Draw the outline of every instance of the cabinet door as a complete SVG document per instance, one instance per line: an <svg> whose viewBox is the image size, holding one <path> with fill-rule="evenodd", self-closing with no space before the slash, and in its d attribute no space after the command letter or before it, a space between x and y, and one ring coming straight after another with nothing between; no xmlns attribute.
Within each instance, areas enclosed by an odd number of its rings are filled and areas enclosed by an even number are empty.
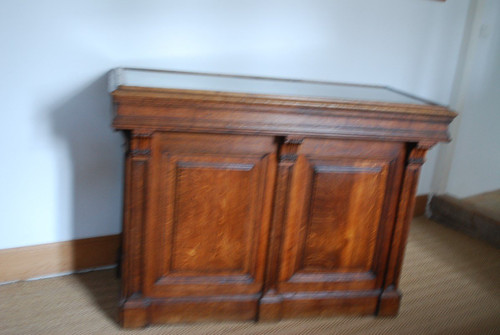
<svg viewBox="0 0 500 335"><path fill-rule="evenodd" d="M276 165L276 147L273 137L205 134L158 133L153 136L152 153L153 168L149 187L150 205L146 227L144 294L150 297L200 297L204 296L257 294L261 290L264 274L265 252L267 245L271 204Z"/></svg>
<svg viewBox="0 0 500 335"><path fill-rule="evenodd" d="M282 246L282 262L279 274L279 292L292 292L361 291L379 289L382 284L392 225L394 221L394 216L397 190L400 180L404 152L403 145L398 143L339 140L305 139L298 149L298 158L293 169Z"/></svg>

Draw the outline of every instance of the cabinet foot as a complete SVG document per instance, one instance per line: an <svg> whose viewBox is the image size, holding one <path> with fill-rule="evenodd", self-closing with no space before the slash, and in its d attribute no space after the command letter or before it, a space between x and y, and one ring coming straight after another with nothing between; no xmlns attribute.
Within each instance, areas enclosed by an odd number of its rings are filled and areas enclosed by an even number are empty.
<svg viewBox="0 0 500 335"><path fill-rule="evenodd" d="M401 294L399 290L395 289L387 289L381 294L379 302L377 313L378 316L395 316L398 314L401 298Z"/></svg>
<svg viewBox="0 0 500 335"><path fill-rule="evenodd" d="M270 294L266 294L260 301L259 309L258 314L257 320L260 321L267 322L278 321L282 319L283 300L282 296L272 293Z"/></svg>
<svg viewBox="0 0 500 335"><path fill-rule="evenodd" d="M125 328L139 328L147 326L149 324L148 309L148 304L142 299L131 299L122 303L119 309L119 321L121 326Z"/></svg>

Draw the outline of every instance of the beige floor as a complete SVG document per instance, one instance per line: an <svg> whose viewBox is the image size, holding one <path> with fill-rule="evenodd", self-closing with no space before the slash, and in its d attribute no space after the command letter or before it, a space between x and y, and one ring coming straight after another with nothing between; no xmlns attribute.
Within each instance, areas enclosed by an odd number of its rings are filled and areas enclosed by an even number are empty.
<svg viewBox="0 0 500 335"><path fill-rule="evenodd" d="M120 329L116 322L116 307L119 284L111 270L26 282L22 282L0 286L0 334L216 334L432 334L500 334L500 250L421 218L413 222L403 270L401 285L404 295L400 314L397 318L343 317L292 320L269 324L259 324L248 322L209 323L189 325L154 326L141 330L125 331Z"/></svg>

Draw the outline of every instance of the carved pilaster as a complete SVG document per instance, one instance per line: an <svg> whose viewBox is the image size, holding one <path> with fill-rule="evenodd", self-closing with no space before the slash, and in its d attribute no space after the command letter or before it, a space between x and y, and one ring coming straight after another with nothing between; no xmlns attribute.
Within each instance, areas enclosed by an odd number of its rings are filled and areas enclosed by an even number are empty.
<svg viewBox="0 0 500 335"><path fill-rule="evenodd" d="M291 180L294 165L298 157L297 152L300 145L303 141L302 137L289 137L281 138L279 142L277 182L275 191L273 217L270 235L270 239L267 264L266 265L266 273L263 292L263 296L259 305L259 320L279 320L282 316L282 297L277 291L277 287L280 268L280 252L283 229L286 219L286 211Z"/></svg>
<svg viewBox="0 0 500 335"><path fill-rule="evenodd" d="M413 214L415 202L415 198L420 170L422 165L425 161L425 155L428 149L433 146L436 142L422 142L415 144L409 144L408 149L402 185L399 200L395 225L393 231L393 235L392 242L389 253L387 268L383 289L379 303L378 314L388 316L396 315L398 311L401 297L401 295L398 289L400 273L410 224Z"/></svg>
<svg viewBox="0 0 500 335"><path fill-rule="evenodd" d="M124 279L122 287L122 296L123 302L132 295L136 296L140 294L142 284L141 280L142 263L141 265L142 252L143 228L146 215L146 198L149 162L151 147L151 140L152 132L142 131L133 131L130 135L127 151L125 178L126 178L124 194L125 210L123 217L123 253L122 276Z"/></svg>

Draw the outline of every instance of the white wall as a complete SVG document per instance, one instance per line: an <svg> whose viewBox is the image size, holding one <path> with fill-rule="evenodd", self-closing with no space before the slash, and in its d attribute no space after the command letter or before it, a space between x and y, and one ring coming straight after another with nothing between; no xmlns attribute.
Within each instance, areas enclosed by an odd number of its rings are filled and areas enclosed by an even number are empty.
<svg viewBox="0 0 500 335"><path fill-rule="evenodd" d="M121 230L120 223L122 164L121 136L110 129L110 100L106 92L105 73L113 67L128 66L260 75L380 84L392 86L445 104L449 102L469 0L434 1L428 0L308 0L190 1L146 0L140 1L106 0L67 1L59 0L3 0L0 9L0 71L2 163L0 167L0 249L117 233ZM430 159L423 172L419 193L428 193L435 159Z"/></svg>
<svg viewBox="0 0 500 335"><path fill-rule="evenodd" d="M463 60L457 78L457 84L452 95L451 104L459 113L459 118L454 122L453 129L455 140L452 145L440 148L440 155L437 165L439 169L435 175L432 191L436 193L448 193L459 198L468 196L500 188L500 0L476 0L473 4L470 23L466 30L466 41Z"/></svg>

